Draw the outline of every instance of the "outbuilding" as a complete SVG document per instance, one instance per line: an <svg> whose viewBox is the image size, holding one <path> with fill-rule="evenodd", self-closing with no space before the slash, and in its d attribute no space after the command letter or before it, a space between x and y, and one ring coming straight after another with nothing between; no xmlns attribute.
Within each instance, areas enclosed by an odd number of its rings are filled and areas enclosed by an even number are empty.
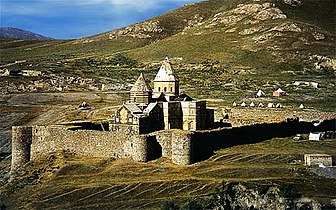
<svg viewBox="0 0 336 210"><path fill-rule="evenodd" d="M309 136L309 140L314 141L319 141L323 139L323 133L310 133Z"/></svg>
<svg viewBox="0 0 336 210"><path fill-rule="evenodd" d="M305 165L309 166L316 165L324 167L331 167L332 165L332 156L327 154L305 154L304 157Z"/></svg>
<svg viewBox="0 0 336 210"><path fill-rule="evenodd" d="M272 96L277 97L285 96L286 94L285 90L284 92L280 87L279 89L273 92L272 95Z"/></svg>

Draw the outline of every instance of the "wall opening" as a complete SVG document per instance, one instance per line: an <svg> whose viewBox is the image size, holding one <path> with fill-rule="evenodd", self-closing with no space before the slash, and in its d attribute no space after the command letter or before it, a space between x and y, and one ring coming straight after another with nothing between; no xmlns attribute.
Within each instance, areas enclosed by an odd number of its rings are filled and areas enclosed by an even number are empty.
<svg viewBox="0 0 336 210"><path fill-rule="evenodd" d="M162 157L162 148L161 146L156 139L156 136L150 136L147 140L147 159L148 161L157 159L161 157Z"/></svg>

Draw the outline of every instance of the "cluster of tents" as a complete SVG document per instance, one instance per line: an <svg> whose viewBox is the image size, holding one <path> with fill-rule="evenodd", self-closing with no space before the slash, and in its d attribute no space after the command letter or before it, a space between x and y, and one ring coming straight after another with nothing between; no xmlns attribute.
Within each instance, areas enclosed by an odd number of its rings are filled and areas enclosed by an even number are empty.
<svg viewBox="0 0 336 210"><path fill-rule="evenodd" d="M279 103L277 104L272 103L268 103L267 106L269 108L283 108L283 105ZM252 101L249 105L251 107L260 107L262 108L266 106L261 102L257 105L253 102ZM248 106L245 102L240 103L242 104L238 104L235 102L234 101L232 105L235 107L239 106L243 107L247 107Z"/></svg>
<svg viewBox="0 0 336 210"><path fill-rule="evenodd" d="M271 102L267 104L267 107L270 108L283 108L283 105L279 103L275 104ZM239 104L235 102L232 103L232 106L236 107L239 106L243 107L247 107L248 106L244 101L240 104ZM266 106L261 102L258 104L258 106L252 101L249 106L252 107L260 107L262 108ZM299 108L302 109L303 109L306 107L302 104L300 104Z"/></svg>
<svg viewBox="0 0 336 210"><path fill-rule="evenodd" d="M285 91L283 91L280 87L279 89L273 92L272 95L272 96L277 97L279 97L287 95ZM279 103L275 104L270 102L270 103L267 104L268 109L269 108L283 108L283 105ZM265 107L265 105L264 104L260 102L258 105L253 102L252 101L249 105L251 107ZM266 95L264 91L260 90L259 89L255 97L265 97ZM232 105L235 107L239 106L243 107L247 107L248 106L245 102L238 104L235 102L234 101ZM299 108L302 109L303 109L306 107L302 104L300 104Z"/></svg>
<svg viewBox="0 0 336 210"><path fill-rule="evenodd" d="M276 103L269 102L267 105L268 108L283 108L283 105L280 103L274 104ZM262 108L266 106L261 102L257 105L253 102L252 102L248 105L251 107L258 107ZM235 102L233 102L232 106L237 107L237 106L246 107L248 106L247 103L243 102L239 104ZM300 104L299 108L302 109L303 109L306 107L302 104Z"/></svg>

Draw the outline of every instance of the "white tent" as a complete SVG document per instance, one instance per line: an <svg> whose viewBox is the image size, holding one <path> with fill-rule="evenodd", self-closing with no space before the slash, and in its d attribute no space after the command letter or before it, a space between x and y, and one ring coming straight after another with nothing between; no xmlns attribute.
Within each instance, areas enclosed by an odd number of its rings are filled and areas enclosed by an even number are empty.
<svg viewBox="0 0 336 210"><path fill-rule="evenodd" d="M259 107L264 107L264 104L260 102L258 106Z"/></svg>
<svg viewBox="0 0 336 210"><path fill-rule="evenodd" d="M265 93L261 90L259 90L256 95L258 97L264 97L265 95Z"/></svg>
<svg viewBox="0 0 336 210"><path fill-rule="evenodd" d="M235 108L237 106L236 102L233 102L232 106L233 105Z"/></svg>
<svg viewBox="0 0 336 210"><path fill-rule="evenodd" d="M268 105L268 108L274 108L275 107L273 103L268 103L267 107Z"/></svg>
<svg viewBox="0 0 336 210"><path fill-rule="evenodd" d="M250 105L250 107L255 107L255 106L254 102L251 102Z"/></svg>
<svg viewBox="0 0 336 210"><path fill-rule="evenodd" d="M304 109L305 108L303 104L300 104L299 108L302 109Z"/></svg>
<svg viewBox="0 0 336 210"><path fill-rule="evenodd" d="M323 137L322 133L310 133L309 136L309 140L316 141L320 141Z"/></svg>
<svg viewBox="0 0 336 210"><path fill-rule="evenodd" d="M241 104L242 107L245 107L246 105L245 101L244 103L243 101Z"/></svg>
<svg viewBox="0 0 336 210"><path fill-rule="evenodd" d="M276 105L276 108L283 108L283 105L279 103Z"/></svg>

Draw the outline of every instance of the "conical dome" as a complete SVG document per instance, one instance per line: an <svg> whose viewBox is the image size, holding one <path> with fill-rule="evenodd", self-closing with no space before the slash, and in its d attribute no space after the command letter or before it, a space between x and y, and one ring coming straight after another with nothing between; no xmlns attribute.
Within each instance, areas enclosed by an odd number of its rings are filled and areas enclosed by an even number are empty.
<svg viewBox="0 0 336 210"><path fill-rule="evenodd" d="M152 92L152 90L148 83L146 81L143 75L143 73L141 73L134 85L131 89L130 91L133 92Z"/></svg>
<svg viewBox="0 0 336 210"><path fill-rule="evenodd" d="M173 73L168 57L166 55L165 59L162 64L154 80L154 82L163 81L167 82L170 81L178 81L178 80Z"/></svg>

